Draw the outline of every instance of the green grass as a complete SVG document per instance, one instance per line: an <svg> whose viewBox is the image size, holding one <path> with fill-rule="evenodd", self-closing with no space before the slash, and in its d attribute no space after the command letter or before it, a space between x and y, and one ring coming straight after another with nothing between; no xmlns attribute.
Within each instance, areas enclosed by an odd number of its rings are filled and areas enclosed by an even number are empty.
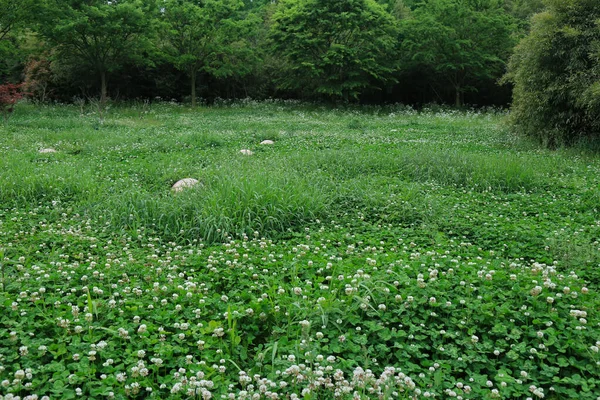
<svg viewBox="0 0 600 400"><path fill-rule="evenodd" d="M495 111L414 110L402 107L330 109L304 103L249 101L193 110L172 104L110 108L102 124L91 108L19 105L13 118L0 128L0 304L7 310L0 315L0 399L37 395L55 398L208 398L251 398L265 388L281 398L327 399L340 398L504 398L597 399L600 392L598 340L600 301L600 158L586 150L544 151L511 135L503 126L504 113ZM199 186L177 193L170 190L174 182L187 176L200 180ZM55 147L57 153L39 154L39 148ZM258 145L264 138L276 141L271 147ZM252 149L252 157L241 154L240 149Z"/></svg>

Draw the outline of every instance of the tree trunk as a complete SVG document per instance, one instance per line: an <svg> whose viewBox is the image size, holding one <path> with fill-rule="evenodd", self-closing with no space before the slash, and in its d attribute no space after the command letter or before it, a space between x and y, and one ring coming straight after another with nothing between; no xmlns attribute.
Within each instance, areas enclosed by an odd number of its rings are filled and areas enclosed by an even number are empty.
<svg viewBox="0 0 600 400"><path fill-rule="evenodd" d="M191 95L192 107L195 108L196 106L196 76L197 74L195 70L192 70L191 73Z"/></svg>
<svg viewBox="0 0 600 400"><path fill-rule="evenodd" d="M101 71L100 76L101 74L101 93L100 102L103 106L105 104L107 97L107 88L106 71Z"/></svg>
<svg viewBox="0 0 600 400"><path fill-rule="evenodd" d="M462 105L461 93L461 89L460 86L456 86L455 88L456 92L456 99L455 103L456 107L460 108Z"/></svg>

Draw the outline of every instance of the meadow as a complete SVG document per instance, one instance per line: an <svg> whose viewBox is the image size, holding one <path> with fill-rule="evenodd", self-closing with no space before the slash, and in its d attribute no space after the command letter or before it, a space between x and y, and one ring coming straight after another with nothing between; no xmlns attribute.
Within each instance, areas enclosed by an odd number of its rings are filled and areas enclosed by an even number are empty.
<svg viewBox="0 0 600 400"><path fill-rule="evenodd" d="M168 102L114 107L99 115L94 107L19 105L11 119L0 127L0 399L422 399L426 398L489 399L600 399L600 157L583 149L544 150L513 135L504 127L505 111L470 111L396 106L337 109L282 101L242 101L192 109ZM174 193L170 186L183 178L197 178L199 185Z"/></svg>

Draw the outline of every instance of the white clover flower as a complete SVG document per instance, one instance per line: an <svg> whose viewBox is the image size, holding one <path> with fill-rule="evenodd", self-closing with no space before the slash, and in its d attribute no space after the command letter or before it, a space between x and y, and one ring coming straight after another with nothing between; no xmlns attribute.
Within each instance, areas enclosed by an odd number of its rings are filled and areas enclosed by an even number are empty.
<svg viewBox="0 0 600 400"><path fill-rule="evenodd" d="M310 327L310 322L307 320L303 320L298 323L304 328L306 328Z"/></svg>
<svg viewBox="0 0 600 400"><path fill-rule="evenodd" d="M213 332L213 336L218 337L223 337L225 333L223 328L221 327L216 327Z"/></svg>
<svg viewBox="0 0 600 400"><path fill-rule="evenodd" d="M532 296L536 296L540 294L542 291L542 287L540 286L534 286L536 287L532 288L530 292Z"/></svg>

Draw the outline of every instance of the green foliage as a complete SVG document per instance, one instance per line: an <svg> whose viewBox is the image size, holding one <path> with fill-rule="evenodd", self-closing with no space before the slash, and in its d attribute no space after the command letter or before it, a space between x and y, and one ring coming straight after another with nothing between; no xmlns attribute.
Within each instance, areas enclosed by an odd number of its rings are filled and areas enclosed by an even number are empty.
<svg viewBox="0 0 600 400"><path fill-rule="evenodd" d="M192 105L196 106L196 79L199 72L205 72L213 76L224 78L235 76L243 76L249 72L254 61L251 49L247 42L251 31L256 22L253 18L242 19L241 9L244 4L238 0L208 0L200 3L188 0L172 0L164 3L163 8L163 19L166 24L165 49L168 58L177 68L186 72L191 82L191 95Z"/></svg>
<svg viewBox="0 0 600 400"><path fill-rule="evenodd" d="M397 28L395 20L379 5L372 0L299 0L301 1L283 1L274 16L271 34L275 52L283 58L286 77L281 81L281 87L288 89L300 89L308 93L318 93L330 98L346 100L355 99L367 89L392 81L393 63L396 56L396 46Z"/></svg>
<svg viewBox="0 0 600 400"><path fill-rule="evenodd" d="M455 94L455 106L461 106L464 91L476 90L473 84L476 80L497 79L503 74L505 63L509 56L514 44L511 34L514 29L514 21L504 10L500 2L493 0L476 1L442 0L428 0L419 5L412 14L412 18L402 21L401 45L403 58L402 68L406 71L422 69L431 71L434 76L440 76L450 85Z"/></svg>
<svg viewBox="0 0 600 400"><path fill-rule="evenodd" d="M35 4L34 0L0 0L0 9L3 11L0 14L0 43L8 38L13 30L22 26L29 18Z"/></svg>
<svg viewBox="0 0 600 400"><path fill-rule="evenodd" d="M140 60L143 51L149 48L148 36L155 25L154 19L155 5L154 1L124 0L110 2L98 0L89 1L77 0L49 0L41 5L41 10L38 20L38 30L44 39L56 47L61 61L70 63L79 67L84 66L92 70L100 81L102 104L107 98L107 74L121 68L127 60Z"/></svg>
<svg viewBox="0 0 600 400"><path fill-rule="evenodd" d="M24 53L20 48L20 37L21 32L31 20L35 4L35 0L0 0L0 40L0 85L6 81L18 80L20 75L18 68L24 57Z"/></svg>
<svg viewBox="0 0 600 400"><path fill-rule="evenodd" d="M511 60L509 73L507 79L514 83L513 105L511 119L516 130L552 147L572 144L581 140L600 139L600 3L592 0L569 0L567 1L548 1L548 10L534 17L530 34L519 44Z"/></svg>
<svg viewBox="0 0 600 400"><path fill-rule="evenodd" d="M530 20L532 16L542 11L545 7L544 0L505 0L506 5L505 6L510 13L512 15L516 18L523 30L528 30L530 26Z"/></svg>

